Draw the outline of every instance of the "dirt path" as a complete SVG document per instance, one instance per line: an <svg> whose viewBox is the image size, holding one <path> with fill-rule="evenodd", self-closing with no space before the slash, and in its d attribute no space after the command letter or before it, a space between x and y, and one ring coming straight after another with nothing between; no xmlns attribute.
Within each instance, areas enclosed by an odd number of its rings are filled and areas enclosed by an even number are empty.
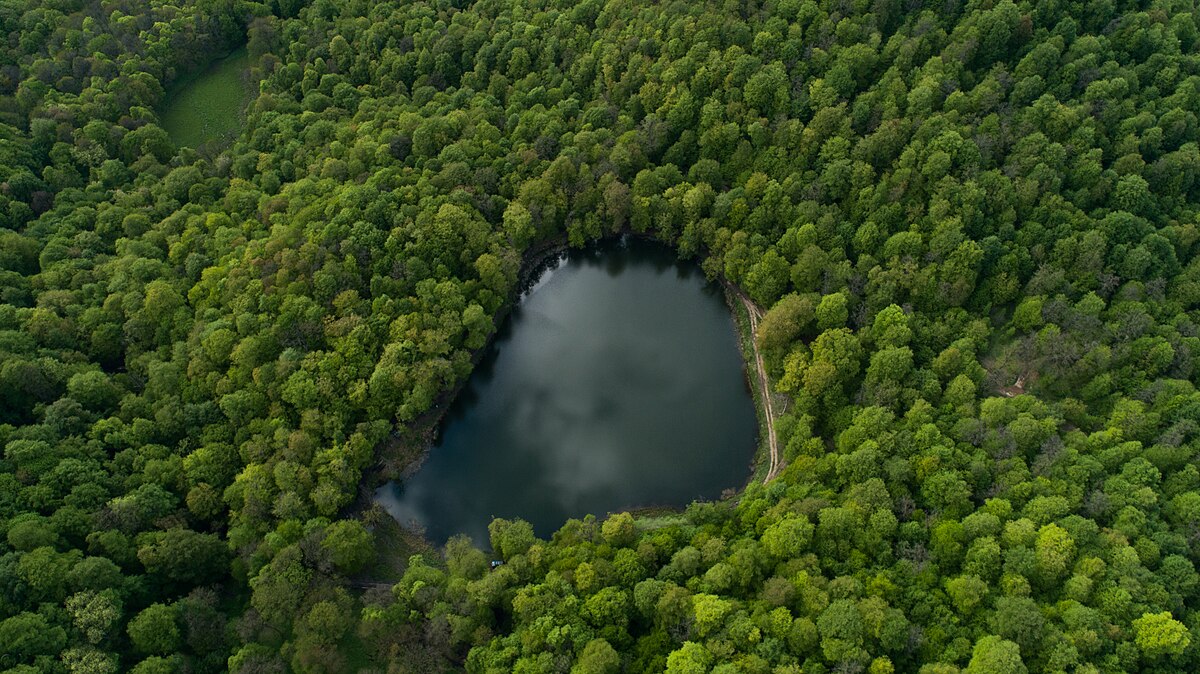
<svg viewBox="0 0 1200 674"><path fill-rule="evenodd" d="M782 463L777 438L774 427L774 413L772 397L762 356L757 345L757 336L758 324L762 317L762 311L749 297L739 291L738 296L746 308L749 318L751 330L751 340L766 420L766 431L770 456L769 467L763 483L775 478L782 467Z"/></svg>

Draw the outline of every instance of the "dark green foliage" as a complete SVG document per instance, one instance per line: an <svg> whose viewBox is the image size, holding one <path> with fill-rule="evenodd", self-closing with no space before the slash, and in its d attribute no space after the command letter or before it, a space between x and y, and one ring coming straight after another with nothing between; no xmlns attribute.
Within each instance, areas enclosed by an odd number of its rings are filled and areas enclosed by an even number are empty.
<svg viewBox="0 0 1200 674"><path fill-rule="evenodd" d="M914 2L574 3L166 2L5 6L0 95L0 669L19 671L339 672L363 667L484 672L1192 671L1200 667L1200 537L1200 369L1200 178L1200 28L1191 3ZM768 485L752 484L734 501L695 505L671 517L569 521L547 542L522 521L493 521L489 556L456 539L441 554L415 555L389 596L346 578L372 566L375 522L354 516L359 483L395 441L429 420L433 404L463 381L514 292L523 253L558 236L575 245L621 230L656 237L742 289L766 310L757 338L785 415L776 422L787 468ZM221 152L177 150L155 119L167 85L245 39L259 88L241 136Z"/></svg>

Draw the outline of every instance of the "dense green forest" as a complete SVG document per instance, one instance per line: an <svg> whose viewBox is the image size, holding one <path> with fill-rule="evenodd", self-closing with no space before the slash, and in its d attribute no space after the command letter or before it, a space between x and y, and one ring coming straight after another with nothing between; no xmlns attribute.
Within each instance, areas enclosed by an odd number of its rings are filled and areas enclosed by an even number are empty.
<svg viewBox="0 0 1200 674"><path fill-rule="evenodd" d="M1190 0L772 0L753 2L271 0L0 0L0 80L0 672L484 672L858 673L1174 672L1200 670L1200 256L1200 13ZM575 246L621 230L660 238L769 308L757 337L775 389L791 401L776 425L787 466L776 479L669 517L571 520L546 541L522 521L493 521L488 554L454 538L443 550L413 555L395 588L362 590L362 570L375 562L377 524L355 505L362 480L468 373L514 294L524 252L563 234ZM246 43L258 84L240 136L224 147L177 148L158 122L167 86Z"/></svg>

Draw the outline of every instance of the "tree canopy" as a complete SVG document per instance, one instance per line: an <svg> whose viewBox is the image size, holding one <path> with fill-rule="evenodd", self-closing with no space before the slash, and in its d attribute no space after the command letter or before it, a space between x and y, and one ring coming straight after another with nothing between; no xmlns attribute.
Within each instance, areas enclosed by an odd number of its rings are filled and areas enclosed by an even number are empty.
<svg viewBox="0 0 1200 674"><path fill-rule="evenodd" d="M1200 374L1200 15L1192 2L869 1L655 2L224 0L4 2L0 56L0 669L15 672L329 672L352 671L588 672L1164 672L1199 670ZM462 540L411 555L400 578L370 577L385 528L356 502L361 484L394 446L415 443L438 402L459 388L517 292L523 256L545 245L581 245L624 231L658 239L766 310L756 337L775 393L788 401L775 425L786 466L774 480L666 517L584 517L542 541L523 520L494 520L488 557ZM171 87L243 43L258 87L230 144L179 148L158 121Z"/></svg>

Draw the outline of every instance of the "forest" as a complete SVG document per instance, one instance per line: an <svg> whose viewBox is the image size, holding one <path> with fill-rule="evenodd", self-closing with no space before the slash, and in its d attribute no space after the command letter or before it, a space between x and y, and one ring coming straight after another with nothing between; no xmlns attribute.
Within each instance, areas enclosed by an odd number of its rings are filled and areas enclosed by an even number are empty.
<svg viewBox="0 0 1200 674"><path fill-rule="evenodd" d="M1200 16L1191 0L660 0L312 0L0 0L0 334L0 671L12 674L411 673L948 674L1179 672L1200 670ZM776 392L790 401L775 427L785 466L773 480L661 517L595 513L540 539L523 520L493 520L486 552L462 538L408 556L398 578L371 576L384 547L377 514L359 507L360 491L394 444L413 437L435 403L465 380L514 295L526 251L560 237L577 247L620 231L655 237L767 309L756 337ZM245 44L256 92L232 142L181 148L159 124L169 85Z"/></svg>

